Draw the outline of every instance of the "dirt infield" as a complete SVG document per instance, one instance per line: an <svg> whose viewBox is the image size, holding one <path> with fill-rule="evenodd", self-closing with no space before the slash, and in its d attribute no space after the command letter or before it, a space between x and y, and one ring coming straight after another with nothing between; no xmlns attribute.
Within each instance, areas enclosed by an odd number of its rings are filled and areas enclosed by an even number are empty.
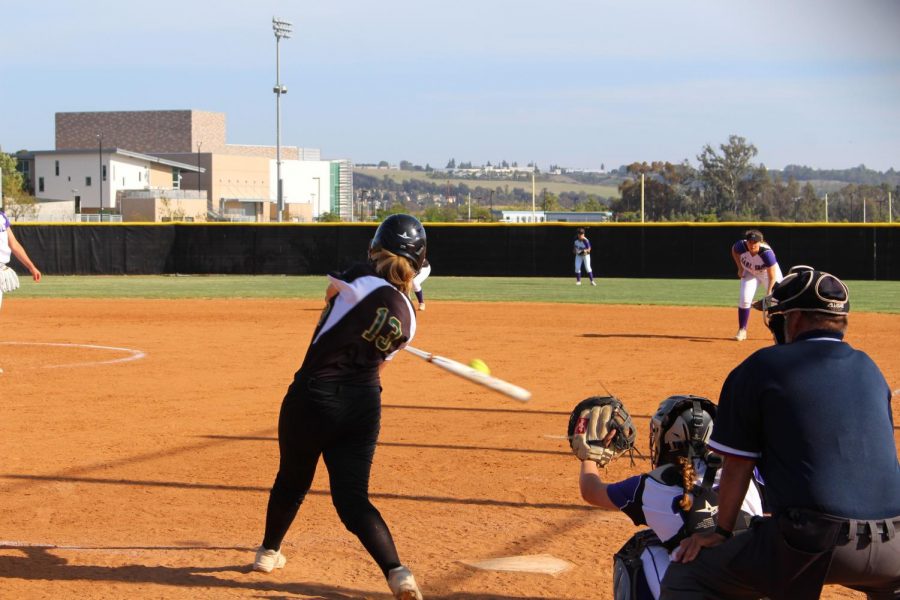
<svg viewBox="0 0 900 600"><path fill-rule="evenodd" d="M324 467L285 542L286 568L267 577L248 568L262 535L266 498L277 466L276 421L281 397L302 357L320 310L319 302L250 300L37 300L5 297L0 322L0 390L0 598L389 598L387 586L368 555L340 523L328 498ZM746 343L734 343L734 309L428 302L428 312L421 313L415 346L461 360L482 358L496 374L534 391L532 403L522 405L472 385L403 352L384 370L384 420L372 481L373 498L392 529L402 558L414 571L428 599L583 599L611 597L611 555L634 530L625 515L586 508L577 491L578 465L560 436L574 402L607 389L621 397L637 419L640 448L646 452L648 418L661 399L675 392L715 397L727 372L753 350L770 342L756 314ZM900 388L900 315L852 314L848 340L878 361L893 388ZM480 571L459 562L463 560L550 554L574 565L559 575ZM621 459L607 470L610 479L620 479L646 468ZM838 588L827 588L823 598L864 597Z"/></svg>

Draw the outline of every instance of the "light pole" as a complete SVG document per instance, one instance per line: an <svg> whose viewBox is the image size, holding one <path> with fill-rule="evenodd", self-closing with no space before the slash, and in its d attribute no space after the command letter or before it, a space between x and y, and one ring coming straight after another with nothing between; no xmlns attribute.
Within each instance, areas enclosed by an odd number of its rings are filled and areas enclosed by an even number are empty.
<svg viewBox="0 0 900 600"><path fill-rule="evenodd" d="M316 203L316 207L314 207L314 211L317 209L320 203L320 196L321 190L320 177L313 177L312 179L316 181L317 183Z"/></svg>
<svg viewBox="0 0 900 600"><path fill-rule="evenodd" d="M99 221L102 222L103 198L102 155L102 133L98 133L96 136L98 140L98 153L99 175L98 181L99 195Z"/></svg>
<svg viewBox="0 0 900 600"><path fill-rule="evenodd" d="M280 99L283 94L287 93L287 88L280 83L280 42L283 37L289 39L292 32L292 24L279 18L273 17L272 22L273 29L276 41L276 84L272 91L276 94L276 160L277 198L277 221L282 222L284 209L283 190L281 172L280 131Z"/></svg>
<svg viewBox="0 0 900 600"><path fill-rule="evenodd" d="M536 221L535 208L535 179L536 163L532 162L532 178L531 176L532 181L532 221L533 225Z"/></svg>
<svg viewBox="0 0 900 600"><path fill-rule="evenodd" d="M196 161L197 169L197 190L199 194L201 188L200 175L200 154L202 143L201 141L197 143L197 163Z"/></svg>

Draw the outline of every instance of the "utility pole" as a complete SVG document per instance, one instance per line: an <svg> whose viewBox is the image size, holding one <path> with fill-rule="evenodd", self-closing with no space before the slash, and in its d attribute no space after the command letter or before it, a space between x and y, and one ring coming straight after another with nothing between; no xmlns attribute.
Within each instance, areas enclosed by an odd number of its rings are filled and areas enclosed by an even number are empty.
<svg viewBox="0 0 900 600"><path fill-rule="evenodd" d="M102 133L98 133L96 136L98 140L98 152L99 176L98 180L99 198L99 214L98 212L99 222L102 222L103 206L103 178L102 155Z"/></svg>

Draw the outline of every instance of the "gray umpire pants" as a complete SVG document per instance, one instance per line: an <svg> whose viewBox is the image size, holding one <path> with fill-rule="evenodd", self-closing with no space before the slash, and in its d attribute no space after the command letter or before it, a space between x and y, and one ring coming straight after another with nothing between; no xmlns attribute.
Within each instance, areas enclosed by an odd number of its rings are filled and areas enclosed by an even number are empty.
<svg viewBox="0 0 900 600"><path fill-rule="evenodd" d="M812 533L785 519L768 517L754 520L750 528L719 546L702 549L694 561L687 563L671 563L662 582L660 600L735 599L755 599L760 598L805 600L818 598L823 584L841 585L866 593L869 599L900 599L900 517L888 520L870 521L843 520L830 523L828 528L817 527ZM824 545L816 547L824 539Z"/></svg>

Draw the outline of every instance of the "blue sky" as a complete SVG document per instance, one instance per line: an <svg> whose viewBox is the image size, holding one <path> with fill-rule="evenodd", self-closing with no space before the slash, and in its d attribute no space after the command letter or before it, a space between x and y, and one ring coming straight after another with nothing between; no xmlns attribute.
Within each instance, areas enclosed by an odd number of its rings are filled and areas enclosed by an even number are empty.
<svg viewBox="0 0 900 600"><path fill-rule="evenodd" d="M742 135L759 149L758 161L773 169L797 163L817 168L846 168L862 164L880 171L900 165L900 0L559 0L552 2L493 0L442 2L403 0L286 1L282 0L156 1L150 4L98 0L54 1L6 6L0 40L0 146L5 152L54 148L54 113L68 111L195 109L227 113L228 143L275 145L275 42L271 27L272 15L294 22L293 38L281 42L281 80L290 90L282 99L282 144L320 148L324 158L348 158L357 163L404 160L443 167L450 158L477 163L503 160L580 168L615 167L635 161L690 161L693 165L704 144L720 145L732 134Z"/></svg>

